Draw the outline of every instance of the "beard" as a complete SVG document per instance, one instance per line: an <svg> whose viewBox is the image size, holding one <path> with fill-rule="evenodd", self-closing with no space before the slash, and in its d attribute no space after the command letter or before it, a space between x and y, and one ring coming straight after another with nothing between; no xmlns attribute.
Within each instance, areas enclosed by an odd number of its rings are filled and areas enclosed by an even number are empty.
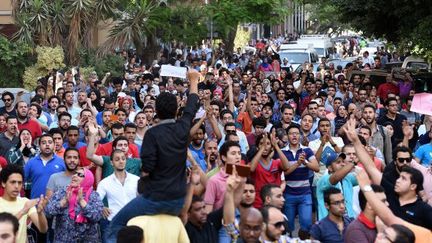
<svg viewBox="0 0 432 243"><path fill-rule="evenodd" d="M79 165L75 166L75 168L73 168L69 167L66 163L66 170L70 172L72 172L76 170L78 166Z"/></svg>
<svg viewBox="0 0 432 243"><path fill-rule="evenodd" d="M252 207L253 203L249 203L251 204L242 201L241 203L240 201L240 206L244 208L248 208Z"/></svg>

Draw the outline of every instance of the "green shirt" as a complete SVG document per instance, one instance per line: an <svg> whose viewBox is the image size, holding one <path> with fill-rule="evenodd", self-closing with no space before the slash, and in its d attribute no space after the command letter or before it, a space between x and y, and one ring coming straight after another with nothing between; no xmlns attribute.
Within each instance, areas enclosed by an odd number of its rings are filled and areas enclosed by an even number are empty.
<svg viewBox="0 0 432 243"><path fill-rule="evenodd" d="M126 163L126 171L130 173L135 175L140 176L141 164L141 159L135 158L127 158ZM103 160L103 164L102 169L103 169L102 173L102 177L105 178L112 174L114 171L114 169L111 163L110 158L109 156L102 156Z"/></svg>

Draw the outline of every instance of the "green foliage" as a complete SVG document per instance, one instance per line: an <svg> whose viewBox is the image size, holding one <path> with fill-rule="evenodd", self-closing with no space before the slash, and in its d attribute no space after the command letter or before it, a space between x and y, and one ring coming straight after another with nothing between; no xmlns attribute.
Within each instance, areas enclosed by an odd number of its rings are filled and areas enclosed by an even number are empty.
<svg viewBox="0 0 432 243"><path fill-rule="evenodd" d="M208 8L210 13L214 20L216 25L216 29L225 37L228 32L236 29L239 23L276 23L280 21L282 17L286 15L289 10L286 1L278 0L266 0L268 1L260 0L221 0L217 1L212 1Z"/></svg>
<svg viewBox="0 0 432 243"><path fill-rule="evenodd" d="M37 80L41 77L45 76L54 69L58 70L65 67L64 60L64 53L62 48L58 46L54 47L38 46L36 48L37 58L37 62L32 66L26 68L23 77L24 87L29 90L33 90L37 85Z"/></svg>
<svg viewBox="0 0 432 243"><path fill-rule="evenodd" d="M64 55L63 48L59 46L55 47L38 46L36 49L37 55L37 64L36 62L37 67L43 70L47 73L53 70L53 69L57 69L57 70L65 67L64 60Z"/></svg>
<svg viewBox="0 0 432 243"><path fill-rule="evenodd" d="M122 77L124 74L124 66L123 66L125 62L123 58L119 55L111 54L107 54L100 56L96 55L96 50L90 49L91 50L81 51L80 54L81 66L85 68L90 68L89 70L93 69L97 73L100 81L106 73L110 72L112 77ZM80 70L81 71L82 67Z"/></svg>
<svg viewBox="0 0 432 243"><path fill-rule="evenodd" d="M396 0L377 0L371 1L349 0L312 0L312 4L316 4L318 9L323 9L331 7L335 8L333 12L337 14L325 16L331 21L341 24L348 24L356 30L362 31L365 36L370 37L383 38L404 48L415 52L431 60L432 44L431 40L432 38L432 8L429 0L404 1ZM319 20L323 22L324 18Z"/></svg>
<svg viewBox="0 0 432 243"><path fill-rule="evenodd" d="M0 80L0 87L23 87L22 80L21 78L24 72L26 66L32 65L35 61L33 56L31 47L27 45L20 42L12 42L8 40L4 37L0 36L0 71L1 75Z"/></svg>
<svg viewBox="0 0 432 243"><path fill-rule="evenodd" d="M234 42L234 47L237 48L241 48L247 45L250 40L251 33L249 31L245 30L240 26L238 26L235 39Z"/></svg>
<svg viewBox="0 0 432 243"><path fill-rule="evenodd" d="M110 72L112 77L123 77L124 73L124 59L120 56L118 55L108 54L104 56L100 58L99 57L95 65L95 70L99 76L100 79L105 73Z"/></svg>

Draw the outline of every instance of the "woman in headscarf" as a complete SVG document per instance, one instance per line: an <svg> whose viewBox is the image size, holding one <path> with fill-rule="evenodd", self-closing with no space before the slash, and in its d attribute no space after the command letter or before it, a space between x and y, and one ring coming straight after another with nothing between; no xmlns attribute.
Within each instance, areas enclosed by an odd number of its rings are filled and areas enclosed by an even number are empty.
<svg viewBox="0 0 432 243"><path fill-rule="evenodd" d="M45 210L47 216L56 218L56 224L54 230L54 242L76 242L97 243L101 242L98 230L98 223L102 217L103 204L98 195L93 189L94 177L91 171L83 168L78 168L72 178L71 183L67 188L56 191L48 203Z"/></svg>
<svg viewBox="0 0 432 243"><path fill-rule="evenodd" d="M103 108L101 104L101 93L96 89L92 89L88 95L88 99L89 97L91 100L92 106L94 106L95 107L98 112L99 110L99 112L103 110Z"/></svg>
<svg viewBox="0 0 432 243"><path fill-rule="evenodd" d="M22 129L19 134L19 140L18 144L10 149L7 154L6 157L10 164L16 164L22 167L24 167L24 166L28 160L34 157L37 153L38 148L33 144L32 138L30 130L26 129Z"/></svg>
<svg viewBox="0 0 432 243"><path fill-rule="evenodd" d="M123 96L125 97L120 97L118 98L119 108L121 108L125 110L126 111L127 121L127 122L131 122L134 121L136 114L135 110L134 109L134 103L133 99L129 96Z"/></svg>

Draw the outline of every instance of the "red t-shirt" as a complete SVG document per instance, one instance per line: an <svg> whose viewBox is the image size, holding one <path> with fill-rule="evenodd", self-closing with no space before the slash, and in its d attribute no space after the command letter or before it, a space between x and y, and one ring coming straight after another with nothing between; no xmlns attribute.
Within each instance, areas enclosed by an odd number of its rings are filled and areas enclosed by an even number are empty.
<svg viewBox="0 0 432 243"><path fill-rule="evenodd" d="M256 197L253 206L256 208L261 208L262 206L262 200L261 202L260 192L262 187L267 184L275 184L279 186L280 186L282 182L281 179L281 175L283 171L281 167L281 160L279 159L272 159L271 163L269 168L264 168L262 164L260 163L259 162L255 170L251 175L255 182Z"/></svg>
<svg viewBox="0 0 432 243"><path fill-rule="evenodd" d="M97 155L106 156L111 156L112 151L112 147L113 141L109 142L108 143L99 145L98 150L100 147L100 154ZM129 143L128 158L139 158L139 153L137 145Z"/></svg>
<svg viewBox="0 0 432 243"><path fill-rule="evenodd" d="M383 83L378 87L377 94L382 102L386 100L388 95L389 94L391 93L397 95L399 94L399 88L393 84L391 83Z"/></svg>
<svg viewBox="0 0 432 243"><path fill-rule="evenodd" d="M28 119L28 121L24 123L19 123L18 121L18 128L20 131L24 129L25 129L29 130L32 136L32 141L34 141L39 137L42 135L42 130L40 125L37 121L30 119Z"/></svg>
<svg viewBox="0 0 432 243"><path fill-rule="evenodd" d="M91 161L87 159L86 154L87 150L87 146L84 146L79 149L78 148L80 159L80 166L82 167L86 167L92 164L92 162ZM101 152L102 152L100 148L101 148L101 145L99 145L96 150L96 155L102 155ZM92 172L94 176L96 172L96 166L92 166L90 169L91 173Z"/></svg>

